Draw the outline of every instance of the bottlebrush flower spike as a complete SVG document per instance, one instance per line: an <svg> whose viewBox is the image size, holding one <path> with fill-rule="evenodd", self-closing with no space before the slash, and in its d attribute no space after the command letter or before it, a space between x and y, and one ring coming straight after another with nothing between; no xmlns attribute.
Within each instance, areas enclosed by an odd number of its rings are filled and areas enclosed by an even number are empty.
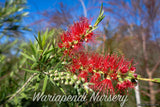
<svg viewBox="0 0 160 107"><path fill-rule="evenodd" d="M61 40L62 42L58 44L60 48L64 48L63 47L69 52L71 52L73 50L79 50L77 49L82 48L82 45L84 41L88 41L87 42L91 39L92 39L93 36L92 27L90 29L90 23L88 19L84 17L81 17L79 22L74 22L74 24L69 27L68 30L61 35Z"/></svg>
<svg viewBox="0 0 160 107"><path fill-rule="evenodd" d="M133 84L131 81L131 79L135 78L135 68L132 64L132 61L129 61L127 60L123 57L119 57L116 55L109 55L103 56L96 53L88 53L80 52L71 57L72 61L72 63L68 66L71 72L72 72L77 75L77 76L85 79L85 83L86 82L94 84L89 86L92 90L97 91L101 93L106 93L111 92L109 93L114 94L116 89L113 88L116 88L119 90L116 92L121 91L128 90L128 88L133 88ZM112 82L114 82L116 86L117 87L113 87Z"/></svg>

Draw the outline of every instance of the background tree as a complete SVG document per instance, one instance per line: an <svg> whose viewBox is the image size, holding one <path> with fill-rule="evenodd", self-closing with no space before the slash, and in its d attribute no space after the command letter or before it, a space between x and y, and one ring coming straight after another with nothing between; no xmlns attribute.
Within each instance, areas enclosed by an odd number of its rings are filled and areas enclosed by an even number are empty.
<svg viewBox="0 0 160 107"><path fill-rule="evenodd" d="M5 101L6 100L5 98L17 88L21 79L19 71L19 66L20 66L24 63L24 59L22 58L19 60L20 57L18 57L21 46L25 45L22 42L22 37L24 40L24 37L22 35L23 31L29 30L28 29L28 28L22 24L22 20L28 13L29 12L24 12L26 1L24 0L6 0L6 1L1 3L0 8L0 85L0 103Z"/></svg>
<svg viewBox="0 0 160 107"><path fill-rule="evenodd" d="M113 0L115 1L108 0L103 2L107 4L106 5L104 9L108 14L112 16L112 18L110 21L115 23L116 32L113 36L112 38L118 43L116 47L117 47L122 50L124 54L130 58L135 58L138 63L137 67L138 69L138 73L142 75L151 79L154 77L159 77L160 61L160 54L159 39L160 35L159 30L159 22L160 18L159 14L160 10L159 4L160 6L160 1L154 0L127 0L129 1L123 0ZM141 85L140 85L142 92L150 98L150 104L154 104L158 103L158 98L156 101L156 96L160 91L159 89L160 85L152 82L148 82L148 85L145 81L145 83L139 83L141 84L145 84L145 86ZM118 36L119 37L115 38L114 38L117 34Z"/></svg>

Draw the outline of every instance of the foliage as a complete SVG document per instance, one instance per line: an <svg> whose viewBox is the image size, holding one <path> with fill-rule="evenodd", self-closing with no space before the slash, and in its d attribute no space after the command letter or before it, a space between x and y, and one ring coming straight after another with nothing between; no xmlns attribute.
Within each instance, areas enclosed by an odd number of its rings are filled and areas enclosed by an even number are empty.
<svg viewBox="0 0 160 107"><path fill-rule="evenodd" d="M21 25L20 21L21 22L23 18L23 17L27 16L28 12L24 12L23 10L27 7L25 6L26 2L25 0L6 0L6 2L5 2L3 7L3 4L0 8L0 32L1 36L5 36L14 37L18 36L18 32L22 32L21 31L29 28L22 26Z"/></svg>
<svg viewBox="0 0 160 107"><path fill-rule="evenodd" d="M18 57L19 51L19 49L26 43L21 43L21 45L18 37L20 37L20 35L22 39L21 32L24 31L26 31L28 27L22 26L22 19L29 13L25 12L24 12L26 0L6 0L4 4L2 3L0 7L0 49L0 85L1 83L0 92L0 103L4 103L6 100L8 95L18 88L21 83L18 81L21 81L22 77L19 75L23 75L20 73L20 69L23 65L25 61L25 58L21 57Z"/></svg>

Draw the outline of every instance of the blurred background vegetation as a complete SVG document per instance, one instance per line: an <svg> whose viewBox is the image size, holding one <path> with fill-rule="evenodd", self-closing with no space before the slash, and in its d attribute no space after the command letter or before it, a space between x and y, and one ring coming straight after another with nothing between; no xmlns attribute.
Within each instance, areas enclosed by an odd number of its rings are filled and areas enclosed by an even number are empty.
<svg viewBox="0 0 160 107"><path fill-rule="evenodd" d="M125 55L126 58L133 59L136 64L137 71L136 72L146 78L160 78L160 11L160 0L79 0L71 1L73 0L60 1L56 0L53 2L47 1L52 7L51 9L47 9L40 10L39 8L43 7L43 5L39 5L37 0L30 1L20 0L2 0L0 3L0 105L5 103L9 95L15 92L24 82L26 78L22 77L26 74L21 68L26 66L26 59L19 54L23 48L27 50L30 43L29 38L33 43L34 39L33 35L40 31L44 31L48 28L50 30L54 29L54 34L53 38L59 39L59 35L71 24L75 21L81 16L84 16L89 18L94 22L99 13L98 13L100 5L103 1L105 14L106 16L99 28L95 32L97 40L92 43L89 43L89 45L84 44L86 50L91 51L96 51L102 54L112 53L116 53L120 55ZM141 100L142 103L160 104L160 84L151 82L145 82L139 81ZM30 98L31 98L34 92L30 92L24 91L20 99L17 99L17 104L19 103L25 106L43 105L56 106L56 104L52 103L42 104L42 102L32 102ZM125 106L135 107L136 105L134 90L131 90L127 104ZM54 93L58 91L57 88L53 87L52 85L48 85L47 90L48 93ZM117 103L112 103L104 102L100 105L117 107L120 105ZM33 12L29 9L31 4L36 7L37 11ZM73 1L73 5L71 5Z"/></svg>

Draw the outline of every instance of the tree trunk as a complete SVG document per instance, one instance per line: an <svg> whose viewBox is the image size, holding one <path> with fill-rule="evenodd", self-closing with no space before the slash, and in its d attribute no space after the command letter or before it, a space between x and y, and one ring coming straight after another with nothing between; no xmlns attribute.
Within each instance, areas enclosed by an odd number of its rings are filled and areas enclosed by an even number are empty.
<svg viewBox="0 0 160 107"><path fill-rule="evenodd" d="M153 72L149 70L148 62L148 58L146 46L146 36L143 32L142 35L142 44L143 48L144 62L146 72L150 80L151 79L152 79ZM154 87L153 89L154 85L152 81L151 83L149 80L149 88L150 94L149 92L150 96L150 105L151 103L152 107L156 107L154 105L156 101L155 96Z"/></svg>
<svg viewBox="0 0 160 107"><path fill-rule="evenodd" d="M149 84L150 98L150 105L151 103L152 107L156 107L154 106L153 106L156 102L154 88L154 83L150 81L149 80ZM149 75L149 79L152 79L152 73L149 73L148 77Z"/></svg>

